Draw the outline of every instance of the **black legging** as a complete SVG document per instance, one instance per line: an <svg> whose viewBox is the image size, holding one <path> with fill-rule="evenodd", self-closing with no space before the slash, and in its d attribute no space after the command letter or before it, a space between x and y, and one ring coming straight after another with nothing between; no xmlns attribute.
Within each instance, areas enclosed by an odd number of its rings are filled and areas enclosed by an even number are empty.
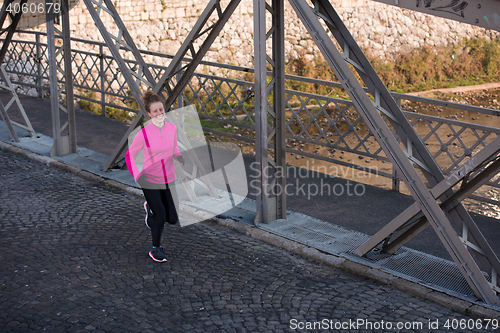
<svg viewBox="0 0 500 333"><path fill-rule="evenodd" d="M153 222L151 226L152 245L158 248L161 244L161 238L165 221L169 222L171 224L177 223L178 217L171 192L167 184L166 188L162 189L154 189L142 188L146 200L153 214Z"/></svg>

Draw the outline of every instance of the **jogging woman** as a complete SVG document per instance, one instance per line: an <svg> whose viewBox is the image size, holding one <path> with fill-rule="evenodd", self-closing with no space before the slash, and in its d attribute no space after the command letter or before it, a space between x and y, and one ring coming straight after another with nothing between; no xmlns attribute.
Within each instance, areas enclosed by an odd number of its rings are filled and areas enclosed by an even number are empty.
<svg viewBox="0 0 500 333"><path fill-rule="evenodd" d="M126 163L130 172L142 189L146 200L144 207L146 211L146 225L151 229L152 243L152 248L149 254L152 259L158 262L167 261L165 253L161 245L161 239L165 221L173 225L178 221L178 217L172 193L175 189L173 183L176 179L174 165L174 158L184 165L184 160L178 149L177 140L177 129L175 125L165 121L165 106L160 96L151 91L147 91L142 97L144 107L151 121L138 132L133 139L125 156ZM136 162L138 156L143 158L142 166Z"/></svg>

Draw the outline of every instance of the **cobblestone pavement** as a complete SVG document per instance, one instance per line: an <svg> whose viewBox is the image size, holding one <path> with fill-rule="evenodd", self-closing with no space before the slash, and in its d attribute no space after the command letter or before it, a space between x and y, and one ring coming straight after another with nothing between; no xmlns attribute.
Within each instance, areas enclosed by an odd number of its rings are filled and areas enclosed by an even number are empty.
<svg viewBox="0 0 500 333"><path fill-rule="evenodd" d="M322 331L349 332L480 332L491 331L491 325L485 330L487 322L472 318L426 300L420 299L377 282L319 264L209 222L200 223L183 228L167 225L163 243L168 255L168 263L155 263L148 256L150 241L149 231L145 226L141 199L117 190L41 164L10 152L0 151L0 332L44 331L53 332L314 332ZM479 323L483 324L483 329L452 329L465 324L477 328ZM413 329L398 329L397 325L404 325Z"/></svg>

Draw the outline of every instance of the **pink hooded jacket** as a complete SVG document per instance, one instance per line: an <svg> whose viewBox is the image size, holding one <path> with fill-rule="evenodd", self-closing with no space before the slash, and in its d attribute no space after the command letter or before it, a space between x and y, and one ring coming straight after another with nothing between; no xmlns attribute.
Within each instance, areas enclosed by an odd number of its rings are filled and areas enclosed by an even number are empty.
<svg viewBox="0 0 500 333"><path fill-rule="evenodd" d="M176 179L173 160L180 155L177 142L177 129L175 125L166 121L160 129L151 122L140 130L135 137L126 154L125 158L128 169L136 181L144 174L145 180L151 183L160 184L164 184L172 182ZM141 170L136 162L136 157L142 151L144 158Z"/></svg>

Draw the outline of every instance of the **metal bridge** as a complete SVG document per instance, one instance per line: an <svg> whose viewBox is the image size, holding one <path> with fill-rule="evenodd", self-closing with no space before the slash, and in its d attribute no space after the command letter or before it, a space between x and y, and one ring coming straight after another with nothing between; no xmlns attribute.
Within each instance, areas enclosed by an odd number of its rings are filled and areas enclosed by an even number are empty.
<svg viewBox="0 0 500 333"><path fill-rule="evenodd" d="M338 79L337 83L325 82L321 84L343 88L350 97L350 101L285 90L285 79L296 79L285 75L284 48L284 0L254 0L254 83L206 76L194 72L241 0L210 1L180 48L165 67L147 64L128 32L111 0L82 0L106 43L97 45L106 53L72 52L69 31L69 0L61 0L62 12L60 26L55 25L53 13L47 10L47 43L24 43L36 57L29 61L16 46L23 43L12 39L22 15L7 12L7 7L14 0L5 0L0 15L1 26L10 22L1 32L5 35L0 53L2 87L11 93L13 99L5 105L0 102L0 112L14 141L20 141L12 125L26 129L31 135L35 134L6 71L13 73L30 63L31 75L39 79L48 78L52 109L53 145L52 154L59 156L77 151L74 103L75 84L90 90L111 91L109 79L103 74L112 64L117 66L113 81L119 74L124 80L115 95L136 101L140 109L130 127L103 168L108 169L117 164L126 146L128 136L146 116L139 99L144 89L152 89L165 97L167 109L185 103L198 103L200 116L255 130L256 156L260 171L255 225L286 219L286 193L275 189L286 186L286 174L264 172L268 167L285 169L287 152L328 160L362 169L366 168L333 158L302 152L287 145L288 140L304 142L388 161L393 164L393 173L384 175L404 182L416 202L352 252L356 255L370 257L375 248L387 254L396 253L405 244L429 226L433 228L476 297L490 304L498 304L500 262L479 229L460 202L484 184L498 186L498 179L493 179L500 169L500 142L499 129L402 111L400 101L405 99L499 115L498 111L424 99L401 94L390 94L329 1L325 0L288 0ZM394 0L380 2L500 31L500 0ZM221 85L228 86L229 92L222 102L231 110L230 115L207 111L208 87L221 93ZM12 122L7 112L14 104L23 116L24 124ZM422 139L414 129L419 120L428 125L429 131ZM472 144L462 142L459 135L468 131L476 138ZM79 64L75 75L72 67L78 55L87 66L87 73ZM426 141L433 136L441 143L436 150L426 146ZM116 31L105 28L105 17L116 23ZM194 155L189 157L203 176L203 168ZM447 126L452 137L444 140L440 131ZM449 146L458 142L460 153L453 153ZM93 66L99 66L100 77L92 77ZM250 94L240 94L239 89L253 88ZM436 159L446 157L446 166L440 165ZM106 106L105 94L100 94L104 111ZM62 110L67 116L67 121L60 123ZM186 182L195 181L196 175L188 175ZM211 192L211 184L205 180L204 186ZM287 119L285 110L293 112L291 118ZM315 110L310 109L310 101L316 102ZM184 144L189 145L187 138L179 137ZM244 106L249 98L253 107ZM299 102L299 107L292 107L292 101ZM268 16L273 24L265 26ZM366 129L366 133L359 129L361 123ZM348 127L339 127L339 122L345 123ZM311 126L316 128L314 136L310 130Z"/></svg>

